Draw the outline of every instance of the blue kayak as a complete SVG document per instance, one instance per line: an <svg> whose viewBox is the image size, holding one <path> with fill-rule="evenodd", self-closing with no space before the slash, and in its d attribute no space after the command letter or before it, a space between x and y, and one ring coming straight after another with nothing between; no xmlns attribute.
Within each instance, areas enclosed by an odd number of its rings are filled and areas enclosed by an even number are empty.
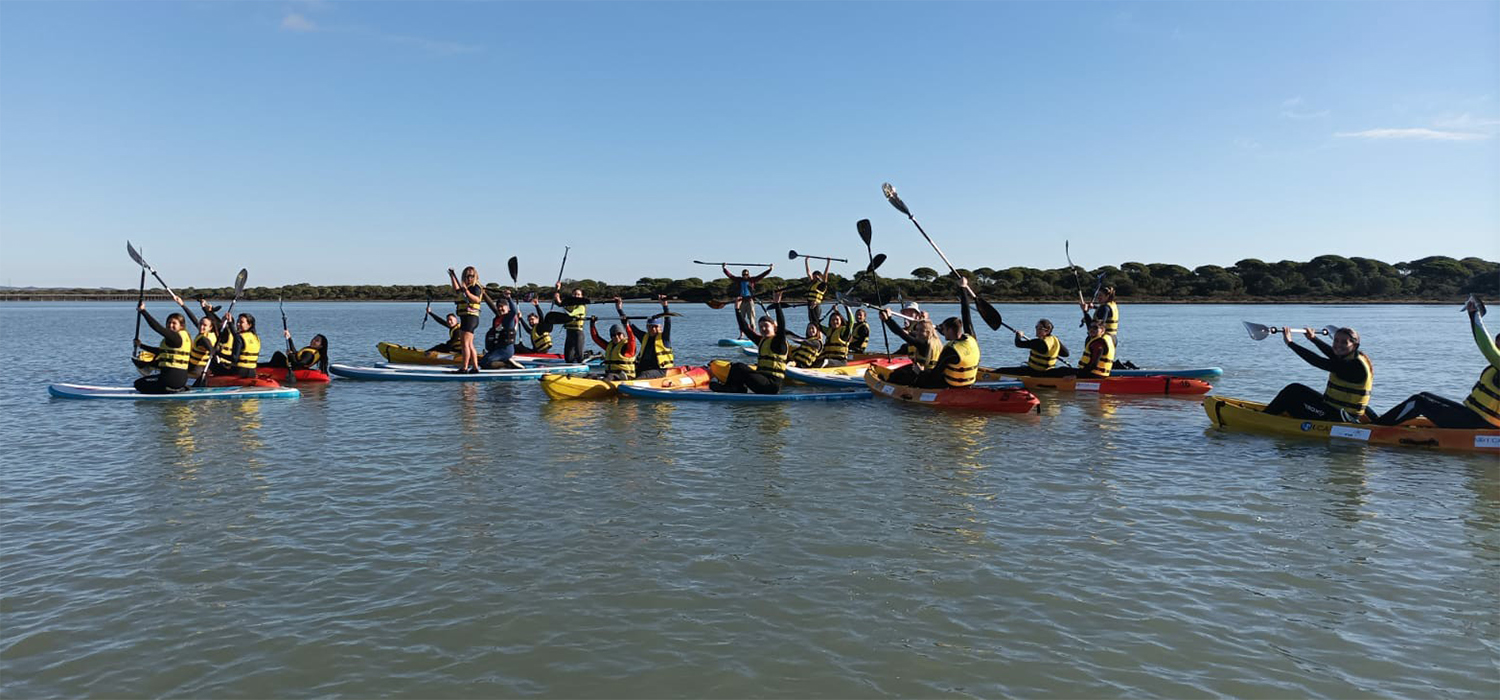
<svg viewBox="0 0 1500 700"><path fill-rule="evenodd" d="M463 382L508 381L539 380L545 374L567 373L571 374L586 373L589 368L584 364L562 365L524 369L481 370L477 373L460 373L457 368L440 366L370 367L334 364L329 367L330 373L349 379L392 381Z"/></svg>
<svg viewBox="0 0 1500 700"><path fill-rule="evenodd" d="M725 347L739 347L752 348L756 346L753 341L746 339L730 339L726 338L717 340L717 345Z"/></svg>
<svg viewBox="0 0 1500 700"><path fill-rule="evenodd" d="M765 394L743 393L723 393L702 389L662 389L626 384L620 384L617 390L622 394L638 398L661 400L765 403L796 401L820 401L868 399L873 396L869 390L796 393Z"/></svg>
<svg viewBox="0 0 1500 700"><path fill-rule="evenodd" d="M144 400L150 401L165 400L246 399L271 398L298 398L300 393L296 388L276 387L223 387L191 388L185 391L165 394L144 394L137 391L132 386L112 387L71 384L55 384L48 387L49 394L57 398L80 399Z"/></svg>

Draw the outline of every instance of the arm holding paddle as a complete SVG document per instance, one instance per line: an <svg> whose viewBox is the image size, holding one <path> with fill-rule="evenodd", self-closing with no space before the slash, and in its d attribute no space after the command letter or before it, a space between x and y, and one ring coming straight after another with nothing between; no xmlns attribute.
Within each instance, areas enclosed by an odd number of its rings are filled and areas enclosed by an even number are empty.
<svg viewBox="0 0 1500 700"><path fill-rule="evenodd" d="M1500 368L1500 352L1497 348L1495 343L1482 322L1483 308L1482 303L1471 297L1465 307L1468 312L1475 341L1481 352L1492 367Z"/></svg>
<svg viewBox="0 0 1500 700"><path fill-rule="evenodd" d="M972 295L977 299L969 285L968 279L959 275L960 297L961 317L964 333L971 336L976 335L972 322L972 318L968 301Z"/></svg>

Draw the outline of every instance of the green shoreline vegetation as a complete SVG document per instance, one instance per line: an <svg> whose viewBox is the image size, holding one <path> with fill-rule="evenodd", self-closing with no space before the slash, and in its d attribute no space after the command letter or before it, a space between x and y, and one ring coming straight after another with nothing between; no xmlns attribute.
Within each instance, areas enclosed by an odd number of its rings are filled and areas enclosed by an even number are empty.
<svg viewBox="0 0 1500 700"><path fill-rule="evenodd" d="M1452 301L1470 294L1500 298L1500 263L1473 257L1458 259L1438 255L1392 265L1367 258L1324 255L1307 262L1242 260L1227 268L1209 264L1192 269L1173 264L1132 262L1077 272L1086 297L1093 291L1097 277L1114 286L1121 301L1167 303L1415 303ZM1070 268L1040 269L1021 267L998 269L982 267L959 272L972 279L980 295L994 302L1068 302L1076 299L1078 284ZM334 301L449 301L449 285L317 285L300 283L281 287L246 287L243 300ZM591 299L652 299L661 294L686 302L731 300L734 283L720 275L706 279L639 278L634 284L611 284L593 279L565 280L564 289L579 288ZM880 299L889 301L899 294L906 299L940 301L954 296L948 276L928 267L918 267L905 278L880 276ZM0 301L110 299L138 293L134 289L38 288L0 290ZM831 274L835 289L853 292L865 301L875 301L874 287L862 270L849 277ZM223 299L233 295L232 287L186 288L175 290L185 299ZM760 290L786 289L795 296L805 287L805 280L769 276L759 284ZM519 293L536 292L546 301L552 289L532 284L518 286ZM501 289L510 286L489 281L488 288ZM163 296L159 288L152 298Z"/></svg>

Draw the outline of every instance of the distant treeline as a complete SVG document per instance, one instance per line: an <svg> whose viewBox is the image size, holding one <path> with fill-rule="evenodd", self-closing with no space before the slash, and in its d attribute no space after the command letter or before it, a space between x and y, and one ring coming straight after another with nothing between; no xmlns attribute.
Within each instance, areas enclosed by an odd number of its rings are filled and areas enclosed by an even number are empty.
<svg viewBox="0 0 1500 700"><path fill-rule="evenodd" d="M1122 299L1141 301L1265 301L1274 302L1451 300L1472 293L1500 299L1500 263L1470 257L1459 260L1439 255L1393 264L1367 258L1324 255L1307 262L1242 260L1227 268L1209 264L1192 269L1173 264L1132 262L1085 271L1066 268L1046 269L1015 267L998 270L985 267L962 271L985 298L1000 301L1061 301L1076 299L1079 283L1088 297L1100 274ZM449 302L452 292L448 285L316 285L302 283L278 287L247 287L245 300L394 300ZM580 287L590 299L625 298L653 298L661 294L688 302L731 298L733 282L720 276L708 279L643 278L625 286L588 279L565 281L565 291ZM902 278L879 277L881 299L893 298L898 291L907 299L953 298L952 278L929 267L918 267ZM851 278L832 275L836 288L872 301L876 295L874 284L862 270ZM786 289L795 295L805 289L805 280L768 277L760 283L759 290ZM177 289L184 298L226 299L232 295L232 287ZM83 297L124 292L93 289L49 289L51 294ZM518 293L535 292L549 299L551 288L525 284ZM17 298L23 290L10 290L0 296ZM490 281L491 290L507 287Z"/></svg>

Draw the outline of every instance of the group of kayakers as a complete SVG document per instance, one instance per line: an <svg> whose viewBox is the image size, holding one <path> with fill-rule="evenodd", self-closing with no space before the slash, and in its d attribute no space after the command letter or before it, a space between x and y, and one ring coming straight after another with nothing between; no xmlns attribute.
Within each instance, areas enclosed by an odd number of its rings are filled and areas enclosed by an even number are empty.
<svg viewBox="0 0 1500 700"><path fill-rule="evenodd" d="M289 330L282 331L288 347L286 352L276 351L268 362L260 362L261 345L254 316L244 312L233 318L228 312L222 318L217 315L218 308L200 299L203 317L197 318L181 298L174 294L173 299L183 312L169 314L164 325L148 312L143 301L138 304L138 314L162 339L159 345L152 346L136 340L137 353L133 361L141 372L155 372L139 378L134 384L137 391L148 394L162 394L187 390L191 381L212 376L226 376L255 379L260 368L271 368L292 371L311 368L327 373L328 341L322 334L315 335L305 347L296 349ZM198 329L196 337L190 336L187 330L189 323Z"/></svg>

